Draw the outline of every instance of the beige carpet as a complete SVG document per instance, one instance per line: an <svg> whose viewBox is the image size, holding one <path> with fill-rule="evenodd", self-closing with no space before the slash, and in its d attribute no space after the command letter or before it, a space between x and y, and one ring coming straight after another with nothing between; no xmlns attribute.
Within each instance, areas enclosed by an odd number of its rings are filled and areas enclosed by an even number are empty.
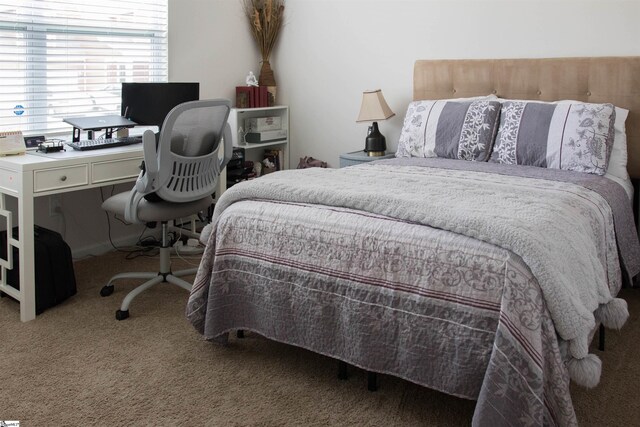
<svg viewBox="0 0 640 427"><path fill-rule="evenodd" d="M202 340L183 316L187 293L177 287L162 285L139 296L131 307L131 318L121 322L114 320L114 313L131 284L118 287L111 297L101 298L98 291L114 272L132 270L155 270L157 259L126 260L121 252L103 256L76 262L78 294L60 306L47 310L34 321L21 324L17 304L4 297L0 302L0 419L21 420L21 426L81 426L96 425L143 426L348 425L394 426L409 425L450 426L469 425L475 402L454 398L387 376L380 376L380 391L373 393L366 391L366 374L352 369L349 381L338 381L336 361L250 334L243 340L234 339L229 347L224 348ZM621 332L609 331L606 352L601 354L604 368L601 384L593 391L573 387L574 402L581 425L638 425L640 421L640 344L640 290L627 290L622 293L629 302L632 318Z"/></svg>

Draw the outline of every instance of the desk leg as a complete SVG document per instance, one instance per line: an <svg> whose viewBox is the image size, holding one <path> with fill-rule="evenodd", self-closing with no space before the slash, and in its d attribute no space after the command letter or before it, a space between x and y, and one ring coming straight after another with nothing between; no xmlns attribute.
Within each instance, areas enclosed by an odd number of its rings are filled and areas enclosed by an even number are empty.
<svg viewBox="0 0 640 427"><path fill-rule="evenodd" d="M34 200L32 191L33 185L32 177L27 174L23 176L24 183L23 192L18 198L18 220L19 232L18 239L20 243L19 253L20 295L20 316L22 323L35 319L36 315L35 292L35 273L34 250Z"/></svg>

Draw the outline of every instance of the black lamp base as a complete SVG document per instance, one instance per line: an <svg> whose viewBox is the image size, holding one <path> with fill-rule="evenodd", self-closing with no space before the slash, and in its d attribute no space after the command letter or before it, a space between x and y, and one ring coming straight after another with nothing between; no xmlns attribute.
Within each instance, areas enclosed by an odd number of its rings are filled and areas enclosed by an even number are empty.
<svg viewBox="0 0 640 427"><path fill-rule="evenodd" d="M386 147L386 139L379 131L377 121L372 123L371 130L367 136L365 142L365 147L364 151L370 156L381 156L385 155Z"/></svg>
<svg viewBox="0 0 640 427"><path fill-rule="evenodd" d="M385 155L386 153L386 151L367 151L367 155L370 157L381 157Z"/></svg>

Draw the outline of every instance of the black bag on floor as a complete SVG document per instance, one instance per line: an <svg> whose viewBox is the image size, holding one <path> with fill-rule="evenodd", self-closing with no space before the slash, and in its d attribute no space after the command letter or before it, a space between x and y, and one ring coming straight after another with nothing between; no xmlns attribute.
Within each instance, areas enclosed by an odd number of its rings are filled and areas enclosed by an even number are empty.
<svg viewBox="0 0 640 427"><path fill-rule="evenodd" d="M76 294L76 283L71 252L70 248L59 233L35 225L34 230L35 279L36 283L35 292L36 314L40 314L46 309L56 305ZM13 247L13 269L7 271L7 284L19 290L19 266L18 249ZM0 255L3 259L7 259L7 231L0 231ZM13 237L17 239L18 235L18 227L14 227L12 231Z"/></svg>

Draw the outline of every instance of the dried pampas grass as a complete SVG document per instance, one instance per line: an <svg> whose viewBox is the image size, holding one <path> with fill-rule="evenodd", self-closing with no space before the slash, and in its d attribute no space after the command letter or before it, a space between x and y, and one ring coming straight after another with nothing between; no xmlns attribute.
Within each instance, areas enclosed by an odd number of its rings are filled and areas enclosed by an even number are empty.
<svg viewBox="0 0 640 427"><path fill-rule="evenodd" d="M242 0L244 10L248 20L252 34L257 43L262 56L263 61L268 61L274 46L277 40L279 32L283 24L284 8L284 0Z"/></svg>

